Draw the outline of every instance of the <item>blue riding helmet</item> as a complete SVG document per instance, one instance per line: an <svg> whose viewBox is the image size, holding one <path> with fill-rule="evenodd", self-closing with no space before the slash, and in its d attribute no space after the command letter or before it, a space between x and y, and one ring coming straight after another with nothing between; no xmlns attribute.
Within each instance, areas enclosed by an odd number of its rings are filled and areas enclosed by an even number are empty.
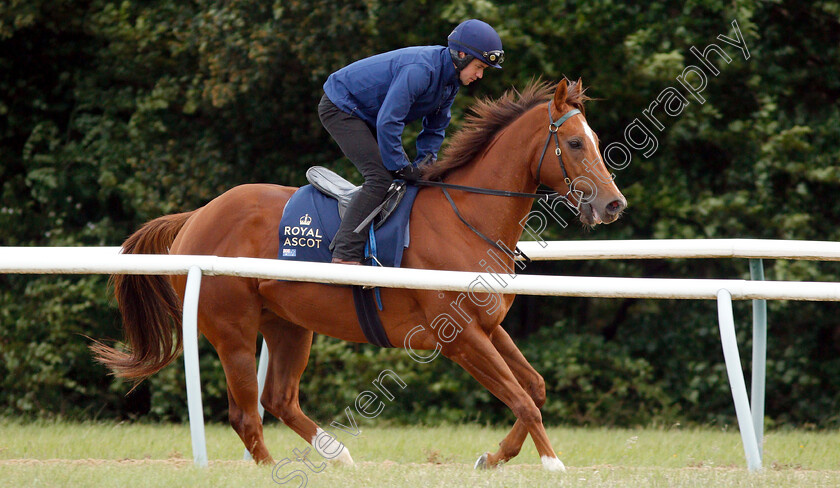
<svg viewBox="0 0 840 488"><path fill-rule="evenodd" d="M500 36L489 24L477 19L470 19L459 24L448 37L448 47L453 61L459 71L466 67L473 59L478 59L490 66L500 69L504 59L504 53ZM468 55L463 59L458 57L459 51Z"/></svg>

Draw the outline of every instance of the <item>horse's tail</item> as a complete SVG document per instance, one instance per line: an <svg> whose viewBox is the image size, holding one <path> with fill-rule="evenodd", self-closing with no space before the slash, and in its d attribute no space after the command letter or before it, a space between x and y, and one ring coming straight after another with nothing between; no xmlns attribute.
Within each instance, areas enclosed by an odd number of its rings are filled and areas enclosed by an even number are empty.
<svg viewBox="0 0 840 488"><path fill-rule="evenodd" d="M115 295L123 320L126 346L125 350L119 350L95 340L90 347L97 361L108 367L115 376L136 380L135 386L176 359L182 350L181 303L167 276L157 275L119 275L112 276ZM168 254L169 248L193 212L189 212L164 216L148 222L125 241L122 247L122 254Z"/></svg>

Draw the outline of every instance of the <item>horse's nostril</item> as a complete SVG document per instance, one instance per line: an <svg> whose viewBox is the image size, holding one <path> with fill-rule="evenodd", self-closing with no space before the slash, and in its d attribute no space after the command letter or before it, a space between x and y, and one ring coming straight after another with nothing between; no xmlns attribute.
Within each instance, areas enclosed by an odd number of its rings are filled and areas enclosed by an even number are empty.
<svg viewBox="0 0 840 488"><path fill-rule="evenodd" d="M619 200L614 200L606 206L606 209L609 214L613 215L617 214L623 210L624 206L623 202Z"/></svg>

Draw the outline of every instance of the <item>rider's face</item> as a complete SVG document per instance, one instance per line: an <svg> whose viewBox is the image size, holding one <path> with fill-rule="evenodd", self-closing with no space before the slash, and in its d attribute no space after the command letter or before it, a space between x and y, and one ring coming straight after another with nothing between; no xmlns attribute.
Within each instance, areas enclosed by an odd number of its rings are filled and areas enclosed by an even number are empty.
<svg viewBox="0 0 840 488"><path fill-rule="evenodd" d="M483 78L483 74L488 65L477 59L473 59L467 66L460 71L459 76L460 80L463 85L468 85L474 81Z"/></svg>

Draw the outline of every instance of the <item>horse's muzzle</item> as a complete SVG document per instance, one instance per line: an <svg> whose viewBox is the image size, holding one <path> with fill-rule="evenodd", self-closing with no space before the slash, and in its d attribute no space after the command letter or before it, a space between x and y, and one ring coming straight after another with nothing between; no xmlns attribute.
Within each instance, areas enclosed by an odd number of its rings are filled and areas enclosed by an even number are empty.
<svg viewBox="0 0 840 488"><path fill-rule="evenodd" d="M605 205L599 203L598 199L592 202L586 203L580 206L580 219L582 223L592 226L600 224L608 224L617 220L627 205L626 201L623 196L609 202Z"/></svg>

